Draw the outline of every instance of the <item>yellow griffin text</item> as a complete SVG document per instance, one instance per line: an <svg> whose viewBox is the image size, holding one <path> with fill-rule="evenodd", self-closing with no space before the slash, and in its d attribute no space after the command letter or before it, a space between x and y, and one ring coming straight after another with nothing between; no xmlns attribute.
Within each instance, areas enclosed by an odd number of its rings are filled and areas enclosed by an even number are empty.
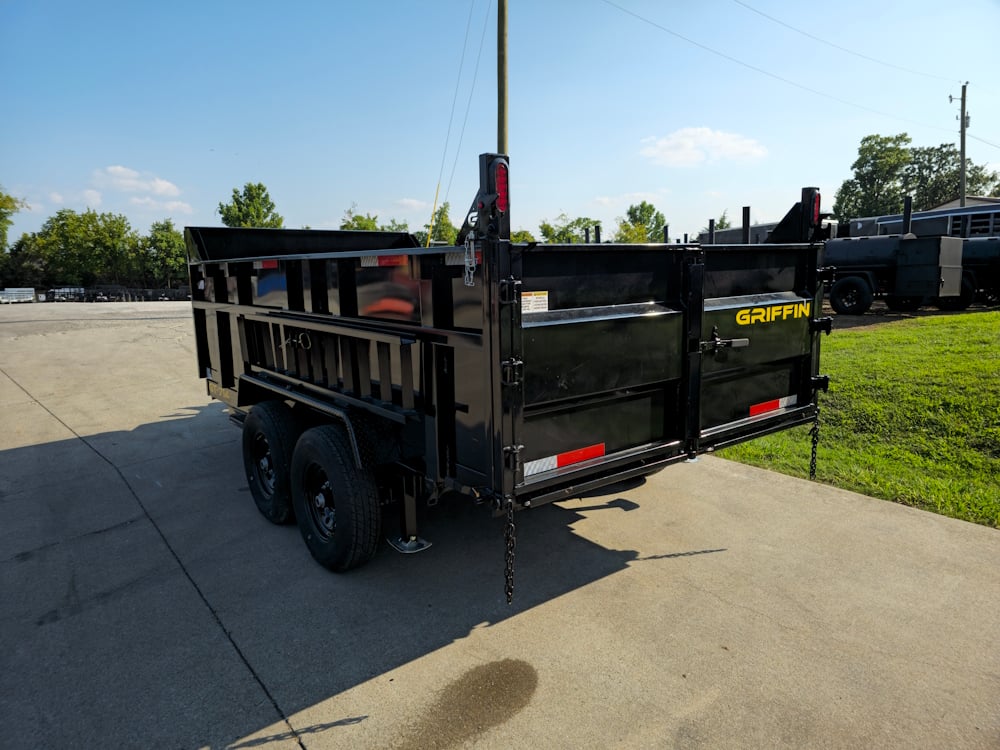
<svg viewBox="0 0 1000 750"><path fill-rule="evenodd" d="M811 301L806 301L765 307L757 307L740 309L736 314L736 321L738 325L752 325L758 323L767 323L792 318L809 317L811 308Z"/></svg>

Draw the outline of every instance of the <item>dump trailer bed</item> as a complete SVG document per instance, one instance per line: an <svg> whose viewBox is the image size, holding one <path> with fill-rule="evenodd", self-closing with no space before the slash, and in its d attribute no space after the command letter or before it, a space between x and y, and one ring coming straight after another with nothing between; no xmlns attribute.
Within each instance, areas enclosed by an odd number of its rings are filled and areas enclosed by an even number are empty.
<svg viewBox="0 0 1000 750"><path fill-rule="evenodd" d="M507 157L484 154L480 166L481 186L462 231L462 246L421 248L408 234L336 231L187 228L199 370L212 396L227 403L244 426L244 458L249 485L262 512L277 523L296 517L309 548L320 562L338 571L362 563L376 551L383 505L399 505L400 532L389 537L403 552L424 548L416 527L417 505L455 491L504 514L654 471L700 453L814 420L816 391L827 383L819 374L819 337L831 324L821 317L820 243L751 246L511 244ZM803 236L809 237L812 218L802 218Z"/></svg>

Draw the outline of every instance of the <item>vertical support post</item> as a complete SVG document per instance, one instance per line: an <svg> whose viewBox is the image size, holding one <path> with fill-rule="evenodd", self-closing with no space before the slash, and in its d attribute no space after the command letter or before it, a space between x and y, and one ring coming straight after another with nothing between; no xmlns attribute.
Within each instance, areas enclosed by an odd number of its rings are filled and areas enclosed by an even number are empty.
<svg viewBox="0 0 1000 750"><path fill-rule="evenodd" d="M905 235L911 233L912 213L912 196L908 195L904 197L903 219L902 224L902 230L901 234Z"/></svg>
<svg viewBox="0 0 1000 750"><path fill-rule="evenodd" d="M498 82L498 153L506 155L508 151L507 126L508 122L507 105L508 100L507 93L507 0L499 0L498 7L498 70L497 78Z"/></svg>
<svg viewBox="0 0 1000 750"><path fill-rule="evenodd" d="M601 228L599 224L596 224L594 228L595 232L595 240L597 244L601 244Z"/></svg>
<svg viewBox="0 0 1000 750"><path fill-rule="evenodd" d="M710 217L708 224L708 244L715 245L715 219Z"/></svg>
<svg viewBox="0 0 1000 750"><path fill-rule="evenodd" d="M966 92L968 81L962 85L961 102L960 129L960 207L966 207L966 201L967 181L966 166L966 130L968 122L968 118L966 110Z"/></svg>
<svg viewBox="0 0 1000 750"><path fill-rule="evenodd" d="M742 209L742 244L750 244L750 206L744 206Z"/></svg>

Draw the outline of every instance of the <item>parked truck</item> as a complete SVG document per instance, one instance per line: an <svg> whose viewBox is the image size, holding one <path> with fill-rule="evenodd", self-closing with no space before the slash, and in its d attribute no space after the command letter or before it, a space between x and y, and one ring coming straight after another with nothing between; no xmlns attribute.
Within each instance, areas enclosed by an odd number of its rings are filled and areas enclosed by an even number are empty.
<svg viewBox="0 0 1000 750"><path fill-rule="evenodd" d="M818 223L819 192L807 188L789 216L803 242L757 246L524 244L510 242L509 161L501 154L480 156L480 187L454 247L422 247L407 233L209 228L186 228L199 370L211 396L224 402L242 428L243 461L248 485L260 512L273 523L296 521L315 560L336 572L355 568L373 557L385 531L393 547L408 553L426 548L417 525L420 507L451 492L506 517L508 599L512 591L514 512L654 472L707 451L814 421L817 394L829 381L819 374L820 335L830 332L830 318L822 318L821 243L808 243Z"/></svg>
<svg viewBox="0 0 1000 750"><path fill-rule="evenodd" d="M867 312L876 297L883 298L889 310L913 310L930 301L945 309L958 309L963 303L966 308L972 299L967 292L963 298L963 240L951 237L916 237L912 235L890 235L831 239L825 243L824 262L832 269L829 299L832 309L839 314L859 315Z"/></svg>

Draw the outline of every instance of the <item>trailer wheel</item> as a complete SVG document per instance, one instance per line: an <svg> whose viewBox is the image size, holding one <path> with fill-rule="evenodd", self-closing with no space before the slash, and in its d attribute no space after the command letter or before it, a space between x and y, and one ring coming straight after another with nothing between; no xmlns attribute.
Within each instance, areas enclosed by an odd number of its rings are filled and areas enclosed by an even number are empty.
<svg viewBox="0 0 1000 750"><path fill-rule="evenodd" d="M294 520L289 478L289 471L293 447L300 431L290 408L280 401L264 401L252 407L243 425L242 444L244 466L249 488L260 513L272 523L285 524Z"/></svg>
<svg viewBox="0 0 1000 750"><path fill-rule="evenodd" d="M835 282L830 292L829 298L831 306L837 314L860 315L868 311L873 301L873 291L864 278L857 276L848 276Z"/></svg>
<svg viewBox="0 0 1000 750"><path fill-rule="evenodd" d="M954 297L945 297L937 298L935 305L939 310L946 311L959 311L967 309L975 299L975 284L968 276L964 276L962 282L960 294Z"/></svg>
<svg viewBox="0 0 1000 750"><path fill-rule="evenodd" d="M351 443L343 430L333 425L325 425L304 431L296 445L292 460L292 497L300 532L313 557L325 567L340 572L362 565L376 553L380 529L380 508L376 483L369 467L357 467Z"/></svg>
<svg viewBox="0 0 1000 750"><path fill-rule="evenodd" d="M888 295L885 300L887 308L891 311L900 312L913 312L920 308L924 302L924 298L920 297L909 297L893 295Z"/></svg>

